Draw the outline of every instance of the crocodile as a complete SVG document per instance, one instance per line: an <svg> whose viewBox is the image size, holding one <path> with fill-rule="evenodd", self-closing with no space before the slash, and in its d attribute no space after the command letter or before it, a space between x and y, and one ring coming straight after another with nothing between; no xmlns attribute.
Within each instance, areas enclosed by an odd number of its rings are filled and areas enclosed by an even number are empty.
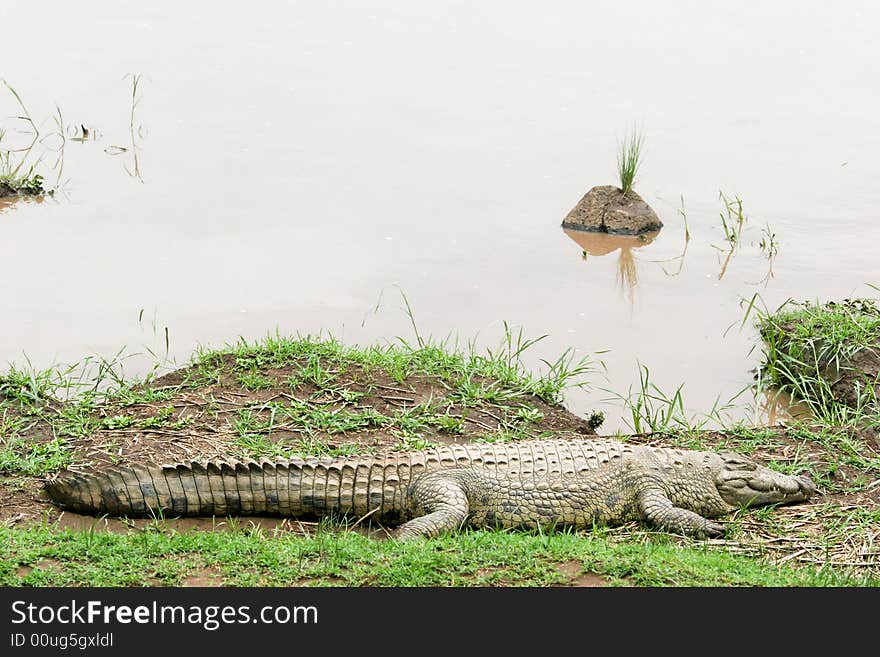
<svg viewBox="0 0 880 657"><path fill-rule="evenodd" d="M159 466L137 465L115 466L88 474L71 473L48 480L44 486L51 500L62 508L85 514L136 517L209 516L370 517L395 529L392 535L399 539L434 537L469 526L477 528L588 528L637 521L663 531L700 538L723 536L725 527L711 520L746 506L785 504L807 500L817 489L808 477L782 474L735 453L657 447L599 438L584 438L450 445L424 450L364 456L287 459L271 461L208 461Z"/></svg>

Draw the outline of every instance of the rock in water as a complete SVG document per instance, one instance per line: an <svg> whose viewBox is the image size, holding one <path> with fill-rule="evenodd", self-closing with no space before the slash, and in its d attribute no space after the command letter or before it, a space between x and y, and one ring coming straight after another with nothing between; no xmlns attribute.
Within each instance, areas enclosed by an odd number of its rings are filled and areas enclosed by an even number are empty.
<svg viewBox="0 0 880 657"><path fill-rule="evenodd" d="M628 235L635 235L660 229L663 225L656 213L636 192L631 190L625 194L617 187L610 185L593 187L566 216L562 223L563 228Z"/></svg>

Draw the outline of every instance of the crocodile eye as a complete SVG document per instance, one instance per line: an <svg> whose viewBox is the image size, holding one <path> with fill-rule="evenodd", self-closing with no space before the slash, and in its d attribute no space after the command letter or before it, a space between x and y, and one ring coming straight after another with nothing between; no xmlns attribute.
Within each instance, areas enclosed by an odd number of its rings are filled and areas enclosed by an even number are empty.
<svg viewBox="0 0 880 657"><path fill-rule="evenodd" d="M725 466L729 469L752 471L757 470L757 464L752 461L734 453L725 453L721 455L723 456Z"/></svg>

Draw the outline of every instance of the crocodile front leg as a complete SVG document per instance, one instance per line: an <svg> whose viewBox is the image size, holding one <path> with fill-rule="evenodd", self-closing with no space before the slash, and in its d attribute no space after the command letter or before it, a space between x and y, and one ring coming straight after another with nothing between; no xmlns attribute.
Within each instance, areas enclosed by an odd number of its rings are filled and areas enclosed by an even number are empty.
<svg viewBox="0 0 880 657"><path fill-rule="evenodd" d="M723 526L713 522L695 512L685 508L675 506L661 485L649 476L642 476L636 485L638 506L645 520L659 529L673 533L701 538L722 536L725 530Z"/></svg>
<svg viewBox="0 0 880 657"><path fill-rule="evenodd" d="M395 533L395 537L402 540L418 537L437 537L443 533L460 530L468 518L469 510L468 499L461 484L445 472L440 471L421 475L413 480L407 491L407 506L413 519L401 525Z"/></svg>

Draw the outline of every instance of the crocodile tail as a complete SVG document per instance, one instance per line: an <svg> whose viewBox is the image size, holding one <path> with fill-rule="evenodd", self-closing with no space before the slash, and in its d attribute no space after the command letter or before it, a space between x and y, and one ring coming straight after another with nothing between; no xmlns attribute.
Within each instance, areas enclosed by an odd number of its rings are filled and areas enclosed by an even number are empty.
<svg viewBox="0 0 880 657"><path fill-rule="evenodd" d="M286 462L221 462L193 463L155 467L133 466L118 467L89 475L75 474L48 481L45 486L48 497L60 507L83 514L137 517L236 515L298 515L303 512L300 467Z"/></svg>
<svg viewBox="0 0 880 657"><path fill-rule="evenodd" d="M91 474L74 474L49 481L45 486L48 496L60 507L84 514L138 517L177 516L236 516L259 515L297 517L361 516L378 511L374 518L394 522L405 509L402 481L396 462L322 459L234 462L215 462L157 466L130 465L112 468ZM414 468L407 461L405 476Z"/></svg>

